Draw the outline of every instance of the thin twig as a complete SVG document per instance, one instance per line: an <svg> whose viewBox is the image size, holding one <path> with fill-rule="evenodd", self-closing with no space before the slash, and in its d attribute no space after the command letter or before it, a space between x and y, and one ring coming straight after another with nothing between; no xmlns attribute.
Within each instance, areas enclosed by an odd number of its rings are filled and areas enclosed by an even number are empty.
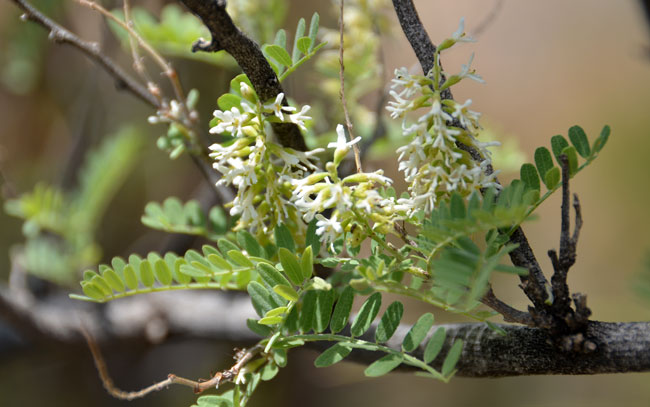
<svg viewBox="0 0 650 407"><path fill-rule="evenodd" d="M562 169L562 193L560 246L559 255L553 250L549 250L549 254L554 268L554 273L551 279L553 298L553 312L557 315L568 315L572 314L570 293L567 281L568 272L575 262L576 256L577 245L580 229L582 225L582 219L579 201L575 195L573 205L576 215L574 235L570 235L570 216L571 196L569 188L570 169L568 158L563 153L560 157L560 161Z"/></svg>
<svg viewBox="0 0 650 407"><path fill-rule="evenodd" d="M482 34L495 20L502 8L504 0L496 0L492 8L488 14L477 26L472 33L472 37L476 38Z"/></svg>
<svg viewBox="0 0 650 407"><path fill-rule="evenodd" d="M143 81L144 80L152 94L160 100L160 89L150 77L142 61L142 57L140 55L137 41L130 35L128 35L130 48L133 61L133 67ZM131 16L131 11L130 0L123 0L123 8L125 23L132 29L135 27Z"/></svg>
<svg viewBox="0 0 650 407"><path fill-rule="evenodd" d="M347 128L350 141L354 140L353 132L352 130L353 126L350 119L345 95L344 64L344 6L345 0L340 0L340 9L339 28L340 34L339 57L340 71L339 69L340 85L340 91L339 93L345 118L345 123ZM352 145L357 171L359 173L363 172L358 144Z"/></svg>
<svg viewBox="0 0 650 407"><path fill-rule="evenodd" d="M92 1L86 0L77 0L78 3L98 12L108 19L112 20L126 31L128 35L136 40L139 45L149 54L156 64L158 64L165 76L169 79L175 94L175 98L180 104L183 114L186 119L185 125L190 127L191 123L189 111L185 102L185 95L178 76L176 72L168 61L149 44L131 27L125 22L121 20L100 5Z"/></svg>
<svg viewBox="0 0 650 407"><path fill-rule="evenodd" d="M57 43L68 44L76 48L91 59L101 66L116 80L118 89L122 89L127 90L146 103L157 109L161 107L160 102L144 87L123 70L111 59L103 53L98 43L85 41L61 26L43 14L28 2L24 0L12 0L17 6L25 12L21 17L24 20L32 21L42 26L50 31L49 38Z"/></svg>
<svg viewBox="0 0 650 407"><path fill-rule="evenodd" d="M256 345L249 349L245 350L241 350L236 353L236 363L230 368L224 371L215 373L210 380L202 381L196 381L177 376L174 374L169 374L167 378L143 389L136 391L124 391L116 387L108 371L107 366L97 343L83 324L80 324L80 330L86 340L94 361L97 370L104 387L113 397L124 400L132 400L141 398L153 392L159 391L168 388L171 384L176 384L192 388L195 393L200 393L208 389L219 386L224 383L234 380L245 365L262 350L261 345Z"/></svg>
<svg viewBox="0 0 650 407"><path fill-rule="evenodd" d="M503 317L504 321L523 324L529 326L534 326L534 321L529 313L518 310L510 306L497 298L491 286L489 286L488 290L481 300L481 303L500 313Z"/></svg>

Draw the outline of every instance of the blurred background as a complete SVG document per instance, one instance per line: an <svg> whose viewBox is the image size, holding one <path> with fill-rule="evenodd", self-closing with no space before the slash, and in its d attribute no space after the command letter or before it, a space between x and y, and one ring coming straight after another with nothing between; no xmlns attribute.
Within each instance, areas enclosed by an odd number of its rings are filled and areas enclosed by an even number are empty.
<svg viewBox="0 0 650 407"><path fill-rule="evenodd" d="M584 222L576 262L569 276L570 289L587 294L593 319L605 321L649 320L650 302L634 292L650 244L649 167L645 167L650 147L650 31L640 1L583 0L563 1L415 0L415 4L434 44L453 33L464 16L468 35L478 30L477 43L460 45L444 55L443 67L453 73L475 53L473 65L487 84L465 81L454 89L456 100L473 99L473 109L483 113L484 140L497 138L509 153L495 156L495 167L503 170L502 180L513 177L522 161L531 162L535 147L549 144L550 137L579 123L593 141L606 123L613 129L607 146L596 161L572 181L571 188L581 199ZM205 181L186 155L174 161L156 147L156 138L166 130L145 123L153 111L129 94L116 90L113 80L76 50L51 43L42 27L20 21L20 13L11 1L0 2L0 165L3 201L30 191L40 182L73 190L85 150L99 145L104 136L121 132L122 123L131 123L142 141L132 166L106 208L95 235L104 262L114 256L160 249L168 237L163 233L148 231L139 221L146 203L174 196L187 200L196 197ZM343 363L327 369L313 369L314 352L296 350L276 380L263 384L250 405L290 405L311 406L342 405L547 406L647 406L650 402L650 374L469 379L457 378L446 384L399 373L376 379L364 378L362 366ZM20 344L0 350L0 405L33 406L190 406L196 397L186 388L174 388L135 402L118 401L105 394L85 347L57 348ZM170 372L195 379L226 366L236 344L174 337L154 346L140 341L105 346L108 364L118 387L135 390L165 377ZM171 58L186 89L200 88L199 112L206 129L218 96L227 90L230 79L239 72L227 59L206 64L196 59ZM107 53L129 70L130 58L100 18L70 1L35 1L53 18L83 38L101 41ZM417 73L417 62L392 15L384 15L393 28L381 34L381 54L384 65L377 89L363 96L360 102L371 110L395 69L404 66ZM545 251L559 246L559 196L553 196L538 209L538 218L523 227L545 271L552 270ZM281 24L291 34L299 18L320 12L322 27L336 28L337 10L332 3L289 0ZM0 212L0 280L7 280L10 268L10 251L24 240L21 220ZM284 89L301 104L313 104L315 118L325 99L313 100L316 63L311 62L290 78ZM367 155L369 169L384 168L392 178L399 176L393 153L396 144L383 141ZM528 304L514 279L496 276L496 295L522 310ZM156 15L167 1L133 1ZM458 321L458 317L434 310L437 321ZM315 133L332 132L334 124L314 124ZM120 7L121 1L103 1L107 7ZM409 303L415 319L421 305ZM268 35L260 25L256 35ZM79 290L75 284L64 290Z"/></svg>

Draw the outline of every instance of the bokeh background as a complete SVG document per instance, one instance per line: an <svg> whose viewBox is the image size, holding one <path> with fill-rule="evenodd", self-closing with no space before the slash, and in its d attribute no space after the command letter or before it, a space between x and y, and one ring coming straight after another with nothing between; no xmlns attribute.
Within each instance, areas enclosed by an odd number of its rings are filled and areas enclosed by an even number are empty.
<svg viewBox="0 0 650 407"><path fill-rule="evenodd" d="M605 123L612 127L612 136L601 156L572 182L572 190L580 195L585 223L578 248L578 259L569 276L570 288L587 294L594 319L609 321L647 320L650 315L650 302L634 293L634 285L650 246L649 182L650 122L650 30L638 0L513 1L461 0L422 0L415 3L434 43L454 32L463 15L469 35L491 15L489 22L477 37L478 43L457 47L444 56L445 69L454 72L475 52L474 66L487 82L483 85L466 81L454 89L457 100L473 99L473 109L482 112L487 133L521 151L529 162L535 147L548 144L551 137L578 123L594 138ZM26 28L12 2L4 1L0 3L0 169L6 182L3 195L30 191L37 182L59 183L71 168L71 146L81 133L89 146L127 120L137 123L148 140L136 166L110 206L98 237L106 258L150 247L165 236L147 233L139 221L144 203L172 195L189 200L203 180L188 158L171 161L154 144L161 129L147 126L144 119L153 112L131 96L115 89L112 79L74 50L49 43L41 27ZM447 385L406 374L392 374L379 379L363 378L363 367L344 363L328 369L313 369L314 353L297 351L275 381L263 385L250 405L324 406L328 405L555 406L647 406L650 402L650 374L469 379L457 378ZM114 400L102 390L86 349L37 349L22 347L0 352L0 405L7 406L186 406L196 400L190 391L180 387L131 403ZM188 377L206 377L209 371L219 369L237 344L173 339L155 346L138 343L108 347L109 366L119 386L132 390L147 385L171 372ZM216 100L235 72L180 60L174 62L186 87L202 89L201 115L206 124ZM62 23L85 38L102 39L111 55L120 55L119 47L101 20L69 1L40 1ZM524 228L545 270L552 269L544 253L559 244L559 196L554 196L538 210L539 217ZM395 23L392 36L384 37L385 82L396 67L415 67L416 59ZM8 277L10 247L23 241L20 221L0 212L0 280ZM336 16L330 3L292 0L285 25L290 33L299 18L320 11L322 24L335 28ZM513 279L497 278L494 286L498 296L522 309L528 305ZM371 165L396 176L395 156L370 156ZM286 89L304 104L307 75L291 81ZM134 1L156 11L164 1ZM440 312L435 312L438 321L459 320ZM128 68L128 54L116 58Z"/></svg>

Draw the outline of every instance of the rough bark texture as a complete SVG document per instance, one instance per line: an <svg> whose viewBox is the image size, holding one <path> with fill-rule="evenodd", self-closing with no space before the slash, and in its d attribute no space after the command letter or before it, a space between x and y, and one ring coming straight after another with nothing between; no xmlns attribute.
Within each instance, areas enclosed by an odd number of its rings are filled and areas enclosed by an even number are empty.
<svg viewBox="0 0 650 407"><path fill-rule="evenodd" d="M19 295L10 295L5 291L0 293L0 317L14 326L24 338L36 344L57 342L61 344L85 347L85 342L79 332L79 321L83 320L99 342L130 340L134 338L145 338L153 342L163 341L168 334L222 340L233 340L243 345L259 339L246 326L245 319L256 317L248 297L207 292L171 292L137 296L101 305L84 304L62 297L54 297L36 302ZM617 323L589 322L586 334L597 347L590 353L564 352L552 344L547 333L541 329L513 325L497 324L508 334L503 337L481 323L469 323L437 325L430 333L443 326L447 333L447 341L440 355L432 364L438 368L451 344L458 338L464 341L463 353L459 362L457 375L468 377L496 377L543 374L587 374L650 371L650 322ZM369 364L383 355L373 352L355 352L345 360ZM399 350L403 339L411 326L401 325L387 345ZM330 346L332 342L315 342L306 346L320 350ZM363 336L368 340L374 340L375 325ZM426 339L415 354L421 357Z"/></svg>
<svg viewBox="0 0 650 407"><path fill-rule="evenodd" d="M274 98L283 91L277 76L262 53L258 45L237 28L226 11L226 0L180 0L186 7L201 19L212 35L211 42L200 40L194 44L193 51L199 51L214 52L224 50L233 56L239 65L250 80L261 101L266 101ZM273 129L280 142L283 146L306 152L307 147L298 127L292 123L273 123ZM284 102L286 106L286 97Z"/></svg>

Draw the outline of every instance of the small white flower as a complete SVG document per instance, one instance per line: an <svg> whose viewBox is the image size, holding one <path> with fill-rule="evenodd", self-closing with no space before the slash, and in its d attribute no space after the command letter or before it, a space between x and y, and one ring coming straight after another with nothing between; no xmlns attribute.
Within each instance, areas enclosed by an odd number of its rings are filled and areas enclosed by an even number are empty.
<svg viewBox="0 0 650 407"><path fill-rule="evenodd" d="M412 109L412 101L407 99L403 99L400 94L392 90L388 93L396 100L387 102L389 106L385 107L390 113L391 118L395 119L401 117L408 111Z"/></svg>
<svg viewBox="0 0 650 407"><path fill-rule="evenodd" d="M479 126L478 122L480 118L481 114L468 109L472 102L469 98L465 103L461 104L456 102L454 105L454 110L452 113L452 117L457 118L462 126L470 130L477 130Z"/></svg>
<svg viewBox="0 0 650 407"><path fill-rule="evenodd" d="M310 120L313 118L304 114L308 112L310 108L310 106L308 105L304 105L300 111L289 115L289 121L299 126L302 130L306 130L306 127L304 123L305 120ZM287 110L286 107L285 110Z"/></svg>
<svg viewBox="0 0 650 407"><path fill-rule="evenodd" d="M334 251L334 241L341 236L343 232L341 224L337 219L337 214L335 211L329 219L320 214L315 215L318 220L316 224L316 234L321 237L321 241L325 243L325 244L329 243L332 251Z"/></svg>
<svg viewBox="0 0 650 407"><path fill-rule="evenodd" d="M179 120L179 119L181 115L181 106L179 102L175 100L171 100L170 102L170 106L169 115L174 119Z"/></svg>
<svg viewBox="0 0 650 407"><path fill-rule="evenodd" d="M283 106L282 107L282 102L284 98L284 93L279 93L276 97L275 101L272 103L263 105L264 109L272 111L276 117L282 121L284 120L284 117L282 112Z"/></svg>
<svg viewBox="0 0 650 407"><path fill-rule="evenodd" d="M332 142L327 145L327 148L335 148L334 157L334 164L337 165L340 163L349 151L352 146L360 141L362 137L358 137L348 142L346 141L347 139L344 126L338 123L336 130L337 136L337 142Z"/></svg>
<svg viewBox="0 0 650 407"><path fill-rule="evenodd" d="M233 107L229 110L225 111L215 110L213 115L221 121L214 127L209 130L210 133L215 134L220 134L224 132L228 132L237 137L241 137L243 134L243 127L249 118L248 114L242 114L237 107ZM245 103L241 106L248 106Z"/></svg>
<svg viewBox="0 0 650 407"><path fill-rule="evenodd" d="M475 73L475 69L470 71L471 64L473 60L474 56L474 53L472 53L469 60L467 64L465 64L461 65L461 71L458 75L461 79L466 78L468 78L476 81L480 83L485 83L485 82L481 76Z"/></svg>
<svg viewBox="0 0 650 407"><path fill-rule="evenodd" d="M460 20L459 26L457 30L453 33L451 39L455 41L456 42L474 42L473 38L465 35L464 29L465 21L463 16Z"/></svg>
<svg viewBox="0 0 650 407"><path fill-rule="evenodd" d="M416 76L411 75L405 67L403 67L394 71L396 77L392 79L391 89L403 88L399 95L408 98L412 97L416 93L422 89L422 86Z"/></svg>

